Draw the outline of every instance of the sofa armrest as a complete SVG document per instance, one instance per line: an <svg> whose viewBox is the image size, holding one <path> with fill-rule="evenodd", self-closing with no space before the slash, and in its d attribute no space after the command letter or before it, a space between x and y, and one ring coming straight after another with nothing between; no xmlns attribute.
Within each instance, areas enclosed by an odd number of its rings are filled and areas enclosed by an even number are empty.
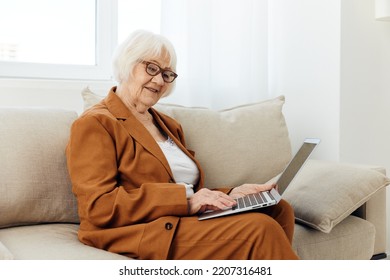
<svg viewBox="0 0 390 280"><path fill-rule="evenodd" d="M371 222L375 226L376 232L375 240L374 255L382 254L386 252L386 230L387 232L386 223L386 188L383 188L374 195L363 205L352 214L356 216Z"/></svg>

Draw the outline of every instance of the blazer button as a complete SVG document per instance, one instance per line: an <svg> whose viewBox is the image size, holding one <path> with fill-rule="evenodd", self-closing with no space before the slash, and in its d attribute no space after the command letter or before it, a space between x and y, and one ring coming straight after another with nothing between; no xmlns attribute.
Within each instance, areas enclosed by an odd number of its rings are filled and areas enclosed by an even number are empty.
<svg viewBox="0 0 390 280"><path fill-rule="evenodd" d="M171 230L173 227L172 223L169 223L169 222L165 224L165 229L167 230Z"/></svg>

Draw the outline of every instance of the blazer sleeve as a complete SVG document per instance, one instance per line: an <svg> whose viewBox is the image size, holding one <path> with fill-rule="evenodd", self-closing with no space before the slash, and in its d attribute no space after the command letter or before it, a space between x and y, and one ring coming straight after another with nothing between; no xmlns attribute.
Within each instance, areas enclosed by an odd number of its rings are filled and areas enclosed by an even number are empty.
<svg viewBox="0 0 390 280"><path fill-rule="evenodd" d="M78 200L80 219L88 219L89 223L99 227L117 227L148 222L164 216L188 216L188 209L185 189L182 185L170 183L158 182L145 183L132 189L118 184L118 156L117 143L115 137L115 125L111 123L104 123L95 116L84 116L75 121L71 129L70 139L66 149L68 170L70 175L74 192Z"/></svg>

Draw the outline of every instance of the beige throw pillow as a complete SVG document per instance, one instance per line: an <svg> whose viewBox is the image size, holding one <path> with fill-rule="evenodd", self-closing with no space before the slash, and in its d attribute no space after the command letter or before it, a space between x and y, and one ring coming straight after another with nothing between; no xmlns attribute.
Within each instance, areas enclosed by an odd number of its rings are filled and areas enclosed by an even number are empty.
<svg viewBox="0 0 390 280"><path fill-rule="evenodd" d="M90 87L87 87L83 89L81 93L83 99L84 109L85 110L86 110L99 102L105 97L103 96L101 96L93 92L88 88Z"/></svg>
<svg viewBox="0 0 390 280"><path fill-rule="evenodd" d="M283 194L283 198L287 200L294 208L297 221L320 231L328 233L339 223L367 201L379 190L389 184L389 179L383 174L376 170L357 165L314 160L309 160L294 180Z"/></svg>

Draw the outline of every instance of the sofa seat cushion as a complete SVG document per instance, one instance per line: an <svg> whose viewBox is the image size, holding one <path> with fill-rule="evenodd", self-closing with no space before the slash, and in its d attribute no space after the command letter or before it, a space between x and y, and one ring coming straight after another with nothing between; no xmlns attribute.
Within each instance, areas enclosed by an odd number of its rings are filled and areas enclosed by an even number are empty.
<svg viewBox="0 0 390 280"><path fill-rule="evenodd" d="M14 259L13 255L12 254L8 249L8 247L7 249L1 241L0 243L0 260L10 260Z"/></svg>
<svg viewBox="0 0 390 280"><path fill-rule="evenodd" d="M375 233L375 229L374 225L367 221L354 216L348 216L329 233L325 233L303 225L296 224L293 242L293 248L301 259L312 260L333 260L337 259L346 260L367 260L371 258L374 253Z"/></svg>
<svg viewBox="0 0 390 280"><path fill-rule="evenodd" d="M0 229L0 239L6 249L11 254L13 259L26 260L32 260L34 259L43 260L104 260L108 259L119 260L129 259L127 257L102 250L82 244L77 237L77 232L80 225L74 224L43 224L41 225L36 225L24 226Z"/></svg>

